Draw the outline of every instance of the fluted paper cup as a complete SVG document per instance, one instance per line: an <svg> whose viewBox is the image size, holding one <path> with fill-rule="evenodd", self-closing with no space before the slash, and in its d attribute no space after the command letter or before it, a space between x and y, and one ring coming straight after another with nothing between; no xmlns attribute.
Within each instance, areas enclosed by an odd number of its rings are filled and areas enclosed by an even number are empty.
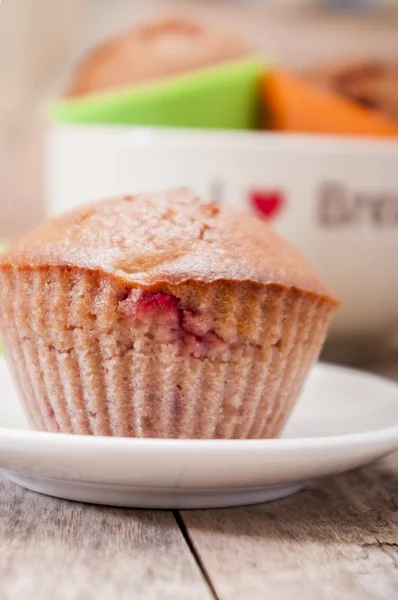
<svg viewBox="0 0 398 600"><path fill-rule="evenodd" d="M6 356L19 389L23 404L32 427L39 430L95 435L164 438L242 439L275 437L280 434L297 398L306 375L317 357L323 343L332 310L331 304L323 297L282 286L218 281L206 284L191 281L155 292L129 288L124 282L101 273L66 267L45 267L41 268L5 268L0 275L0 320ZM146 313L137 313L137 297Z"/></svg>

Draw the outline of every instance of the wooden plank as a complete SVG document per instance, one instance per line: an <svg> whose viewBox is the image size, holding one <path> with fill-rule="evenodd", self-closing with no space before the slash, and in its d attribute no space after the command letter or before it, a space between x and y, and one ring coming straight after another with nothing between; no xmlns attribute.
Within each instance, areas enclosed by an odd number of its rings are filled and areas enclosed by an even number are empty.
<svg viewBox="0 0 398 600"><path fill-rule="evenodd" d="M274 503L238 509L183 512L182 517L192 542L220 600L292 600L392 600L398 597L398 454L364 469L321 480L310 485L308 489L290 498Z"/></svg>
<svg viewBox="0 0 398 600"><path fill-rule="evenodd" d="M209 600L212 595L177 525L172 513L106 508L58 500L25 491L9 483L0 474L0 600L116 600L153 599L188 600Z"/></svg>

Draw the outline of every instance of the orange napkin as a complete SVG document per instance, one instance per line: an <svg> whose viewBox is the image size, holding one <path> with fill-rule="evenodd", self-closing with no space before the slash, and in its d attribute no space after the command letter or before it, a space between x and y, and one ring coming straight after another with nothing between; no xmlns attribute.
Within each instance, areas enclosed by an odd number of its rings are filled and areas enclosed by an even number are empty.
<svg viewBox="0 0 398 600"><path fill-rule="evenodd" d="M263 88L265 101L267 109L265 128L275 130L305 133L336 134L361 136L398 137L398 122L374 110L363 107L333 92L319 88L283 71L271 71L266 75Z"/></svg>

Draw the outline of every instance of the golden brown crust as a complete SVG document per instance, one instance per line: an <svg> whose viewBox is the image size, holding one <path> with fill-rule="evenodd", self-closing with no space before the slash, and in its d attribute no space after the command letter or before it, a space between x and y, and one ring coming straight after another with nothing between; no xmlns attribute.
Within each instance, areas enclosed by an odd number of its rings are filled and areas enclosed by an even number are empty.
<svg viewBox="0 0 398 600"><path fill-rule="evenodd" d="M68 91L67 96L78 96L148 81L240 58L249 53L243 43L232 34L220 30L216 28L183 18L170 18L161 20L133 29L94 49L78 68L73 81Z"/></svg>
<svg viewBox="0 0 398 600"><path fill-rule="evenodd" d="M130 286L138 286L149 290L179 286L187 282L198 285L221 281L233 283L243 282L292 288L323 297L332 304L338 303L329 290L313 273L296 249L276 234L265 222L228 206L203 202L189 190L183 188L162 193L130 196L109 200L84 207L49 221L28 235L0 256L0 270L35 268L43 269L54 266L72 268L108 274Z"/></svg>

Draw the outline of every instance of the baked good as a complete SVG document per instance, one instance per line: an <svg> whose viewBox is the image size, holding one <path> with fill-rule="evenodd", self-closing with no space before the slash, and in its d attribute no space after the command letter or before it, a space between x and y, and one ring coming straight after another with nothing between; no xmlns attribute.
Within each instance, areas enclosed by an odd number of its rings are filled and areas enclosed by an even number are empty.
<svg viewBox="0 0 398 600"><path fill-rule="evenodd" d="M235 35L212 26L184 18L169 18L136 27L94 49L82 62L78 67L68 91L67 96L79 96L137 84L197 69L228 62L248 55L248 51L243 43Z"/></svg>
<svg viewBox="0 0 398 600"><path fill-rule="evenodd" d="M128 196L87 206L51 220L0 255L0 327L8 359L32 426L41 430L86 434L170 438L262 438L278 436L291 410L307 374L319 353L337 301L311 271L300 254L260 219L227 206L204 202L184 188L159 194Z"/></svg>
<svg viewBox="0 0 398 600"><path fill-rule="evenodd" d="M330 65L309 71L306 75L312 82L332 90L365 107L379 111L398 121L398 64L378 61L363 60Z"/></svg>

